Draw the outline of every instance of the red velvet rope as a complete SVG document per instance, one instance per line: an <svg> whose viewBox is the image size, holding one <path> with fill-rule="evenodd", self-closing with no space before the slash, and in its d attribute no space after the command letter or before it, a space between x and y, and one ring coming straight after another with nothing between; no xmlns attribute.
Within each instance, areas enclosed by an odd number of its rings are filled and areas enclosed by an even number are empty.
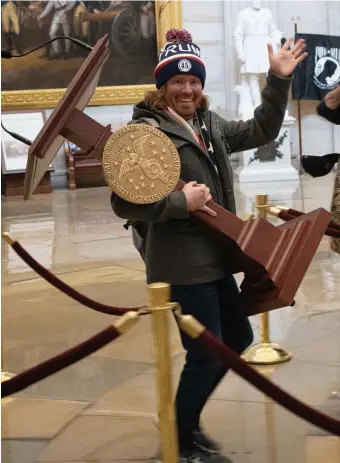
<svg viewBox="0 0 340 463"><path fill-rule="evenodd" d="M298 211L294 209L288 209L286 212L290 213L289 214L294 216L297 217L304 215L305 214L301 211Z"/></svg>
<svg viewBox="0 0 340 463"><path fill-rule="evenodd" d="M284 212L286 212L291 215L295 217L299 217L303 215L305 215L306 214L302 212L291 208L289 208L289 209ZM329 227L338 230L340 230L340 225L336 224L332 219L329 224Z"/></svg>
<svg viewBox="0 0 340 463"><path fill-rule="evenodd" d="M282 209L278 215L279 218L285 221L290 221L302 215L304 215L303 213L299 215L292 215L287 211L283 210ZM338 229L333 226L329 225L326 230L325 235L332 237L339 238L340 238L340 228Z"/></svg>
<svg viewBox="0 0 340 463"><path fill-rule="evenodd" d="M298 416L327 431L340 436L340 422L306 405L287 393L250 367L231 350L206 329L197 339L206 347L221 359L224 364L231 368L244 379L278 403ZM43 379L80 360L94 352L118 337L119 333L112 325L84 342L55 357L44 362L2 383L1 388L1 398L6 397L19 391ZM63 292L85 305L96 310L113 315L120 315L130 310L140 310L138 309L129 309L115 308L98 303L82 295L64 283L33 259L21 246L18 242L14 242L12 246L19 256L41 276Z"/></svg>
<svg viewBox="0 0 340 463"><path fill-rule="evenodd" d="M38 274L52 285L68 296L80 303L96 311L110 315L120 316L130 311L137 311L145 307L127 308L114 307L95 301L80 293L76 290L65 283L35 260L16 240L11 246L14 250L24 261L30 267Z"/></svg>
<svg viewBox="0 0 340 463"><path fill-rule="evenodd" d="M206 348L212 352L227 366L234 370L237 374L285 408L301 418L333 434L340 436L340 421L326 415L310 407L293 397L252 368L231 349L224 344L211 333L205 329L198 339Z"/></svg>
<svg viewBox="0 0 340 463"><path fill-rule="evenodd" d="M296 210L291 208L287 210L288 213L296 217L298 217L302 215L304 215L304 213ZM336 224L332 219L329 224L329 227L339 230L340 230L340 225Z"/></svg>
<svg viewBox="0 0 340 463"><path fill-rule="evenodd" d="M116 339L120 334L114 326L109 326L89 339L66 351L25 371L10 379L1 383L1 397L3 398L16 393L69 366L81 360Z"/></svg>

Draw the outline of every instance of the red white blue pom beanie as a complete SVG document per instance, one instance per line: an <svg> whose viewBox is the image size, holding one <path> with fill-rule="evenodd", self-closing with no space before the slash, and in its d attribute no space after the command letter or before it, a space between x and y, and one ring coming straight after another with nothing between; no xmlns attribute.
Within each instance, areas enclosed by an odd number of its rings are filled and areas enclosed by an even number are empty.
<svg viewBox="0 0 340 463"><path fill-rule="evenodd" d="M204 88L206 76L206 72L204 63L201 57L201 53L200 49L196 44L192 43L192 39L191 35L188 31L181 29L172 29L167 32L166 37L167 42L165 44L159 55L159 61L154 71L154 76L156 80L156 85L157 89L163 86L173 75L180 74L188 74L193 75L200 79L203 88Z"/></svg>

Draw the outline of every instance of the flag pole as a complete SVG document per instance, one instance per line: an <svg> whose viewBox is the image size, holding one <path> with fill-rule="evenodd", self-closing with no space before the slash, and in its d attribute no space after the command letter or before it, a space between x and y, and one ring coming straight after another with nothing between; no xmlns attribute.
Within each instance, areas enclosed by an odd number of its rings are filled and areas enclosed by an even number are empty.
<svg viewBox="0 0 340 463"><path fill-rule="evenodd" d="M299 143L299 156L300 164L299 169L299 173L301 176L303 172L302 169L302 157L303 153L302 142L302 133L301 112L301 101L299 98L297 101L298 127ZM295 38L298 32L298 30L297 26L300 19L300 17L296 16L298 17L292 17L292 21L294 22L294 38Z"/></svg>

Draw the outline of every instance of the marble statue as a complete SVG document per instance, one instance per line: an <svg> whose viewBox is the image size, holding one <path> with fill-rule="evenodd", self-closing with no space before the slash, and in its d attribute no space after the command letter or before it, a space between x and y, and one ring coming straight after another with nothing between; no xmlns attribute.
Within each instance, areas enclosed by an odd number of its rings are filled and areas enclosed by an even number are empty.
<svg viewBox="0 0 340 463"><path fill-rule="evenodd" d="M279 31L274 22L272 14L269 9L261 7L261 1L257 0L252 0L250 7L239 12L237 26L234 32L234 41L236 50L236 54L240 62L241 84L234 89L240 95L239 116L244 119L252 117L254 109L261 103L260 86L259 80L261 74L267 74L269 67L269 61L268 56L267 43L271 43L275 52L279 50L283 33Z"/></svg>

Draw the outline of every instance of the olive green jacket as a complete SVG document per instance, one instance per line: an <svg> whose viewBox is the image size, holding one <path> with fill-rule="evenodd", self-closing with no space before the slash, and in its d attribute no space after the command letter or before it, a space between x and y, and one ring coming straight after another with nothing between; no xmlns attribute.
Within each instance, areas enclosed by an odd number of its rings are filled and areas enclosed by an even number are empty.
<svg viewBox="0 0 340 463"><path fill-rule="evenodd" d="M196 142L188 131L171 118L167 112L152 110L142 102L136 105L134 109L132 123L149 123L150 119L154 120L159 129L172 139L179 153L181 162L181 179L187 182L194 181L205 184L210 188L213 200L231 212L236 213L233 185L233 176L230 161L230 153L256 148L277 138L285 115L291 79L282 79L269 72L266 85L262 92L262 104L254 111L254 118L247 121L226 121L214 112L206 110L204 114L205 123L211 138L218 168L218 174L214 165L200 145ZM138 205L130 203L112 193L111 202L113 211L121 218L137 221L148 222L147 246L145 252L145 260L148 283L160 281L167 282L173 285L200 284L220 279L228 275L228 248L220 243L210 231L190 219L184 192L174 191L166 198L156 203L147 205Z"/></svg>

